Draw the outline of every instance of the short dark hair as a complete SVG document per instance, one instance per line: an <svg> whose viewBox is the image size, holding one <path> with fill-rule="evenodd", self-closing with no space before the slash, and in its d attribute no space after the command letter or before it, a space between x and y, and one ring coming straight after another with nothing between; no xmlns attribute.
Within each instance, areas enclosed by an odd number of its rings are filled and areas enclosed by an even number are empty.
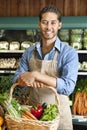
<svg viewBox="0 0 87 130"><path fill-rule="evenodd" d="M39 19L41 22L42 16L43 14L47 12L52 12L56 14L57 14L58 19L61 23L61 14L60 10L56 7L52 5L51 6L47 6L42 9L39 14Z"/></svg>

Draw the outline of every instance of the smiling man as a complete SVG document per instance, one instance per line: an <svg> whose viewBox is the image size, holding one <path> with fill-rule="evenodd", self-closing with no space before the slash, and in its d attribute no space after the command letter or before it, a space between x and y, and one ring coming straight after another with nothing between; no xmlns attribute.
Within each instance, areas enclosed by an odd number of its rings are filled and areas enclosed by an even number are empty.
<svg viewBox="0 0 87 130"><path fill-rule="evenodd" d="M61 27L62 25L61 18L61 14L59 10L54 6L47 6L49 7L44 7L40 12L38 25L41 31L41 37L40 41L36 42L36 44L26 49L26 50L23 54L18 68L14 76L14 82L18 82L20 87L21 86L29 86L30 88L30 101L31 105L46 102L47 104L54 103L55 103L55 97L54 92L50 91L49 86L54 87L56 90L58 94L60 102L60 121L59 128L63 130L64 129L71 130L73 129L72 124L72 119L71 112L69 104L68 97L74 90L76 84L78 72L78 55L76 51L70 46L61 41L58 37L58 31ZM47 86L49 87L45 87L45 85Z"/></svg>

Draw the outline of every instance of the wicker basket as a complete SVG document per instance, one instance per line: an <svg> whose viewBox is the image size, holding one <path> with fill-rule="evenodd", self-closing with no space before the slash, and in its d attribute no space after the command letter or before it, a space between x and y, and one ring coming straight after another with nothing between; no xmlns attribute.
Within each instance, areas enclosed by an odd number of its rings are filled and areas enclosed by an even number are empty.
<svg viewBox="0 0 87 130"><path fill-rule="evenodd" d="M6 113L5 117L7 128L9 130L41 130L39 129L44 130L57 130L58 126L59 126L60 114L59 112L57 116L54 120L50 121L46 121L34 120L23 118L14 118L7 114ZM12 94L14 89L18 84L13 84L11 88L10 93L9 102L10 102L12 98ZM55 89L51 87L49 88L52 89L55 94L55 99L57 103L57 105L59 105L59 101L57 93Z"/></svg>

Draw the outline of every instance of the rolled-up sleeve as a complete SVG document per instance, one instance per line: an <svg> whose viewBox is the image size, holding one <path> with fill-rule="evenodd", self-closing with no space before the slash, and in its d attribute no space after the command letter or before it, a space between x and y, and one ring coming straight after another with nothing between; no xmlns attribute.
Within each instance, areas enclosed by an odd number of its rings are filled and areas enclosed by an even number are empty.
<svg viewBox="0 0 87 130"><path fill-rule="evenodd" d="M19 76L19 74L23 73L27 71L29 71L29 60L32 53L32 48L28 48L23 54L20 60L19 66L18 67L14 75L13 79L13 83L15 83Z"/></svg>
<svg viewBox="0 0 87 130"><path fill-rule="evenodd" d="M57 78L57 92L61 94L68 95L68 96L74 91L78 75L78 54L74 49L70 48L70 50L66 51L62 58L62 59L61 63L60 63L62 67L61 68L61 73L60 77Z"/></svg>

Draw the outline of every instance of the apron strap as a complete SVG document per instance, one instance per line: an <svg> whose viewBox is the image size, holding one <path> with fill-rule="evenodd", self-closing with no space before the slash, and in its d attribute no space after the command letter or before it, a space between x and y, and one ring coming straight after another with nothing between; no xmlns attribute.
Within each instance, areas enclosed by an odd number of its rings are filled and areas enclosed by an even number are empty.
<svg viewBox="0 0 87 130"><path fill-rule="evenodd" d="M36 52L37 52L36 47L33 51L32 55L32 59L33 57L35 60Z"/></svg>

